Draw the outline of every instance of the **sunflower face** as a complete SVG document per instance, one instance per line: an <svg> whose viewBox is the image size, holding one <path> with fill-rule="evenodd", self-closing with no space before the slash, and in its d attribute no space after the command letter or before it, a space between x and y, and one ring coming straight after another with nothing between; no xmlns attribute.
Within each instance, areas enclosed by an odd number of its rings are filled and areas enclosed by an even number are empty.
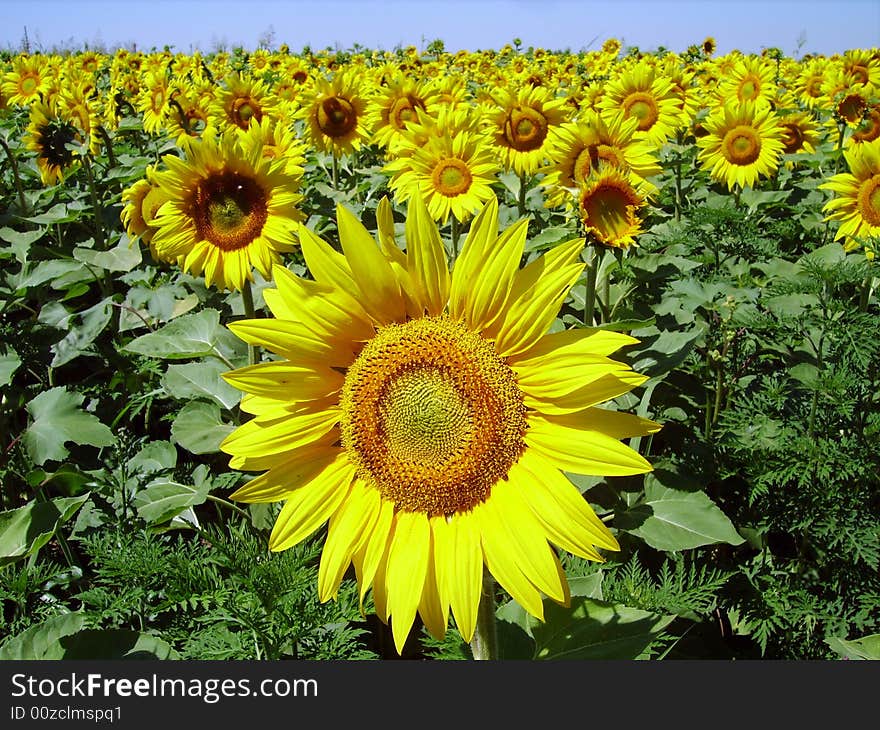
<svg viewBox="0 0 880 730"><path fill-rule="evenodd" d="M844 238L856 245L869 238L880 236L880 138L876 140L850 146L843 153L849 167L849 172L836 175L818 187L832 191L835 195L825 206L826 220L838 221L840 223L834 240Z"/></svg>
<svg viewBox="0 0 880 730"><path fill-rule="evenodd" d="M341 205L337 214L342 254L303 227L301 247L313 279L302 279L277 266L277 289L263 292L276 319L240 320L229 327L247 342L260 343L281 357L225 374L226 380L247 393L241 404L255 416L221 444L236 468L264 471L231 496L245 502L285 501L270 538L270 549L285 550L329 522L317 580L321 601L334 597L349 563L354 565L362 596L371 588L379 618L391 622L396 648L401 651L417 612L434 636L443 636L451 611L465 640L473 635L484 565L519 603L535 616L543 617L542 594L564 604L569 596L564 574L550 542L587 559L603 560L597 548L617 549L617 542L561 470L577 473L637 474L651 469L647 462L617 439L660 428L647 420L595 407L646 380L607 355L634 339L598 329L546 333L566 295L581 273L582 238L560 245L519 271L527 229L525 219L498 236L498 200L490 200L475 219L452 273L447 268L442 240L421 198L412 198L406 222L406 255L394 246L394 225L387 199L376 210L381 244Z"/></svg>
<svg viewBox="0 0 880 730"><path fill-rule="evenodd" d="M603 165L599 170L588 178L580 189L578 199L581 218L586 230L591 231L602 244L617 247L626 247L634 243L636 236L641 232L640 221L636 212L645 205L645 200L624 174L617 170Z"/></svg>
<svg viewBox="0 0 880 730"><path fill-rule="evenodd" d="M376 486L383 498L396 504L402 510L437 516L465 512L486 500L494 484L503 479L524 448L525 407L512 370L500 359L491 343L457 322L444 318L428 317L383 327L349 368L342 394L341 442L365 481Z"/></svg>
<svg viewBox="0 0 880 730"><path fill-rule="evenodd" d="M285 161L263 156L260 134L240 135L237 130L231 129L218 139L211 135L193 141L188 149L186 161L169 154L163 160L169 169L156 176L160 189L166 199L149 225L156 230L150 243L158 259L172 261L182 257L182 267L197 274L204 272L206 285L216 284L224 288L241 289L246 280L251 280L253 266L267 277L271 276L271 265L280 259L280 251L291 250L293 243L293 228L299 215L294 205L302 198L296 191L299 180L287 170Z"/></svg>
<svg viewBox="0 0 880 730"><path fill-rule="evenodd" d="M746 102L741 104L730 103L712 112L704 123L707 134L697 139L697 144L700 148L699 158L714 179L725 182L731 191L736 184L742 187L755 185L760 177L769 177L777 170L780 156L784 149L783 130L778 117L767 107Z"/></svg>
<svg viewBox="0 0 880 730"><path fill-rule="evenodd" d="M32 104L26 146L37 154L37 164L44 185L54 185L63 181L65 176L75 162L74 153L66 146L78 138L77 132L72 124L59 116L54 102L47 103L39 101Z"/></svg>

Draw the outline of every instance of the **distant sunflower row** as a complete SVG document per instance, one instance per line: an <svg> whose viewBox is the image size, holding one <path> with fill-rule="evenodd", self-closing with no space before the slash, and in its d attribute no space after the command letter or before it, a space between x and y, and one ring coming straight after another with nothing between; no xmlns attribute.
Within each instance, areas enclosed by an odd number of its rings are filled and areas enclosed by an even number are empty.
<svg viewBox="0 0 880 730"><path fill-rule="evenodd" d="M641 230L640 214L655 196L665 145L696 145L698 166L714 181L732 191L755 186L827 142L844 151L849 170L825 181L837 197L827 205L829 219L842 221L836 234L850 246L880 234L878 146L880 138L880 49L854 50L832 57L809 57L798 61L770 51L760 56L732 53L715 58L712 38L682 54L622 54L614 38L596 52L554 53L539 49L420 54L415 48L386 52L292 54L287 50L211 54L133 53L17 56L9 62L0 87L0 108L29 108L28 145L36 154L44 185L58 184L78 164L70 142L86 142L92 155L137 123L150 136L170 138L179 148L124 195L130 235L141 235L161 259L178 260L182 234L168 235L169 209L188 201L173 218L200 240L265 205L267 222L277 186L285 206L294 202L305 159L317 152L330 156L334 184L338 161L369 147L379 162L398 203L420 195L434 221L463 223L483 207L503 173L518 176L522 193L532 184L540 186L546 207L576 212L587 232L603 245L632 246ZM211 276L212 261L191 244L181 266ZM240 287L241 274L234 265L222 285ZM250 263L269 272L272 256L266 252ZM226 255L229 243L211 247L212 257ZM266 251L279 251L281 246L267 243Z"/></svg>

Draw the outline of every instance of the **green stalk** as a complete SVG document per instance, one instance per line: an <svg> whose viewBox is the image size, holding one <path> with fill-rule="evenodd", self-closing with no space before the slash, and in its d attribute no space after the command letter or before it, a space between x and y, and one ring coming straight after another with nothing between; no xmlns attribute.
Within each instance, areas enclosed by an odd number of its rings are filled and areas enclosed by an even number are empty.
<svg viewBox="0 0 880 730"><path fill-rule="evenodd" d="M520 186L518 198L518 211L520 217L524 217L527 213L526 206L527 180L526 174L524 172L520 174Z"/></svg>
<svg viewBox="0 0 880 730"><path fill-rule="evenodd" d="M457 259L458 251L458 247L461 231L461 225L455 215L452 215L451 222L452 253L452 259L453 263Z"/></svg>
<svg viewBox="0 0 880 730"><path fill-rule="evenodd" d="M683 198L682 185L681 158L681 152L678 148L676 151L676 160L674 168L675 174L675 190L674 213L674 218L676 222L680 222L681 218L681 211ZM683 143L683 136L681 130L677 130L677 142L680 149Z"/></svg>
<svg viewBox="0 0 880 730"><path fill-rule="evenodd" d="M245 279L244 284L241 290L244 312L247 319L255 319L255 310L250 280ZM259 345L248 344L248 361L249 365L257 364L260 360L260 356Z"/></svg>
<svg viewBox="0 0 880 730"><path fill-rule="evenodd" d="M495 614L495 582L489 571L484 569L481 597L479 604L475 632L470 644L474 660L489 660L498 659L497 620Z"/></svg>
<svg viewBox="0 0 880 730"><path fill-rule="evenodd" d="M590 249L592 252L590 260L587 264L586 271L586 287L584 305L584 325L588 327L593 326L593 320L595 308L595 302L596 286L599 262L599 255L595 248L591 245Z"/></svg>
<svg viewBox="0 0 880 730"><path fill-rule="evenodd" d="M95 235L99 250L106 250L106 240L102 220L102 211L93 174L88 156L83 156L83 166L86 171L88 181L90 196L94 213Z"/></svg>
<svg viewBox="0 0 880 730"><path fill-rule="evenodd" d="M0 136L0 145L2 145L9 160L12 170L22 215L24 217L28 217L30 212L25 199L17 162L17 160L4 139Z"/></svg>
<svg viewBox="0 0 880 730"><path fill-rule="evenodd" d="M331 178L332 186L334 190L338 190L338 162L337 155L335 149L331 151Z"/></svg>

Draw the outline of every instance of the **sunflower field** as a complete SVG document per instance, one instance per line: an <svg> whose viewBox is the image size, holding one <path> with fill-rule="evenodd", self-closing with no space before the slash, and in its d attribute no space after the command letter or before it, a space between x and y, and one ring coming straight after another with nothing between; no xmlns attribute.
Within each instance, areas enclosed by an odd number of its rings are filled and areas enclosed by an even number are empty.
<svg viewBox="0 0 880 730"><path fill-rule="evenodd" d="M191 54L157 51L2 53L0 72L0 658L323 659L880 659L880 273L880 49L790 58L778 50L720 55L709 38L681 53L640 50L610 38L596 51L551 51L515 43L494 51L447 52L442 41L390 51L269 48Z"/></svg>

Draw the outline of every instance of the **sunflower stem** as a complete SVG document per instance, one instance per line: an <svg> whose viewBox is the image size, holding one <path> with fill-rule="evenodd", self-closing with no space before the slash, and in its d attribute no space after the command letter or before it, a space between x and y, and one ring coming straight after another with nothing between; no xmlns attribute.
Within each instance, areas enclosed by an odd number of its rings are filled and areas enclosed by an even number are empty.
<svg viewBox="0 0 880 730"><path fill-rule="evenodd" d="M98 249L102 251L106 249L106 242L102 220L103 213L98 195L94 177L88 155L83 155L83 166L86 171L90 195L94 213L94 222L96 242L98 245Z"/></svg>
<svg viewBox="0 0 880 730"><path fill-rule="evenodd" d="M527 180L526 172L520 173L520 185L518 197L518 211L520 217L524 217L527 213L526 206Z"/></svg>
<svg viewBox="0 0 880 730"><path fill-rule="evenodd" d="M451 223L451 231L452 253L452 259L453 263L457 259L459 239L460 239L461 228L459 220L452 214Z"/></svg>
<svg viewBox="0 0 880 730"><path fill-rule="evenodd" d="M484 570L481 596L479 604L474 635L470 644L474 660L492 660L498 658L498 647L495 598L495 582L488 570Z"/></svg>
<svg viewBox="0 0 880 730"><path fill-rule="evenodd" d="M681 148L683 144L683 135L680 129L677 133L677 138L678 148L675 154L675 164L674 168L675 174L675 189L674 212L674 218L676 222L680 222L681 218L681 211L683 198L682 183L682 155Z"/></svg>
<svg viewBox="0 0 880 730"><path fill-rule="evenodd" d="M241 292L245 317L249 319L256 319L253 295L250 280L245 279ZM259 346L254 344L248 344L248 365L256 365L260 360L260 355Z"/></svg>
<svg viewBox="0 0 880 730"><path fill-rule="evenodd" d="M30 216L30 212L26 202L20 177L17 161L13 153L4 138L0 137L0 144L3 147L8 159L9 159L18 196L22 217Z"/></svg>
<svg viewBox="0 0 880 730"><path fill-rule="evenodd" d="M338 190L338 162L337 155L335 149L331 151L331 178L332 186L334 190Z"/></svg>
<svg viewBox="0 0 880 730"><path fill-rule="evenodd" d="M584 304L584 325L588 327L593 326L593 322L595 306L597 277L598 273L599 256L594 246L590 246L591 256L586 268L586 286Z"/></svg>

